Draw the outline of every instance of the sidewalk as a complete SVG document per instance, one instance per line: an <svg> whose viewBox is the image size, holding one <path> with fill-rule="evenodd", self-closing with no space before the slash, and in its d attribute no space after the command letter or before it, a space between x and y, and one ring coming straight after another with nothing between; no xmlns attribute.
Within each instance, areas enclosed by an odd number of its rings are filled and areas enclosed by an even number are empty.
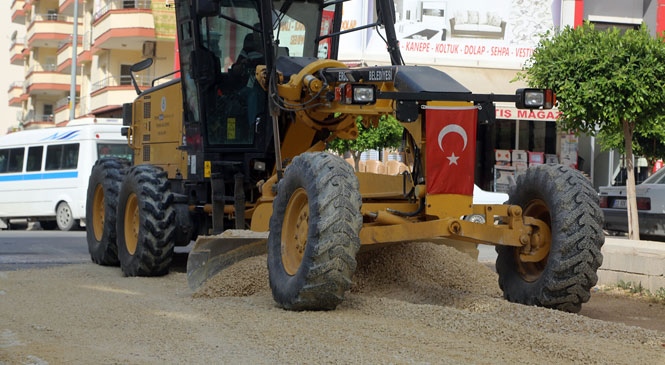
<svg viewBox="0 0 665 365"><path fill-rule="evenodd" d="M624 237L606 237L602 250L603 256L603 262L598 272L598 285L615 285L620 281L638 283L653 293L665 287L665 242L628 240Z"/></svg>

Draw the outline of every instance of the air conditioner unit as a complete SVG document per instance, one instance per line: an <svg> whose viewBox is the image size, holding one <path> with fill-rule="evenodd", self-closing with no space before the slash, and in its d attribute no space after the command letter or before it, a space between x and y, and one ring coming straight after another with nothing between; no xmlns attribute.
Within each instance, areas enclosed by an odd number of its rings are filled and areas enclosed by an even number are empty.
<svg viewBox="0 0 665 365"><path fill-rule="evenodd" d="M143 43L142 52L142 56L145 58L150 58L155 57L156 43L155 41L146 41Z"/></svg>

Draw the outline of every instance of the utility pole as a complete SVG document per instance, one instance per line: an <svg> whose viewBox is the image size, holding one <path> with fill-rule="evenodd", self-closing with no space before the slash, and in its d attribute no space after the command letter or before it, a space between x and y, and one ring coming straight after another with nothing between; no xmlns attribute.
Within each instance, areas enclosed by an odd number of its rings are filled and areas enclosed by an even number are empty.
<svg viewBox="0 0 665 365"><path fill-rule="evenodd" d="M73 24L72 45L71 78L70 86L69 107L69 121L74 120L75 118L76 96L77 63L78 41L78 13L79 0L74 0L74 11L73 9L74 17Z"/></svg>

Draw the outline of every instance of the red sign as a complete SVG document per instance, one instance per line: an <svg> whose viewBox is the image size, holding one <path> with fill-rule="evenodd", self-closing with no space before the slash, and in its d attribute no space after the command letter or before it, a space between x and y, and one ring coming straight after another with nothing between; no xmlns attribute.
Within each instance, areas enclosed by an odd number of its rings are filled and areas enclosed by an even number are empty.
<svg viewBox="0 0 665 365"><path fill-rule="evenodd" d="M455 108L441 109L431 108L426 111L426 174L427 181L426 185L428 194L450 194L473 195L475 159L477 115L477 108Z"/></svg>
<svg viewBox="0 0 665 365"><path fill-rule="evenodd" d="M320 34L321 36L330 34L332 31L332 24L334 20L334 11L323 10L322 15ZM319 42L318 57L321 59L330 58L331 46L331 38L327 38Z"/></svg>
<svg viewBox="0 0 665 365"><path fill-rule="evenodd" d="M178 39L176 36L174 44L174 63L173 70L178 72L174 73L174 78L179 78L180 76L180 57L178 43Z"/></svg>

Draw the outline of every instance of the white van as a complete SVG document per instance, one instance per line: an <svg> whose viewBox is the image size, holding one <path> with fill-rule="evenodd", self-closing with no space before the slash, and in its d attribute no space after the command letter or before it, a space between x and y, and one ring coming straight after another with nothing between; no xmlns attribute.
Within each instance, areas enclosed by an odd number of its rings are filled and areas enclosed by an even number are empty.
<svg viewBox="0 0 665 365"><path fill-rule="evenodd" d="M0 228L11 228L10 220L23 219L30 221L38 221L44 229L58 229L66 231L85 224L87 184L92 167L98 158L109 157L119 157L132 160L132 151L127 142L127 138L121 135L122 119L116 118L84 118L71 122L68 126L21 131L0 136Z"/></svg>

